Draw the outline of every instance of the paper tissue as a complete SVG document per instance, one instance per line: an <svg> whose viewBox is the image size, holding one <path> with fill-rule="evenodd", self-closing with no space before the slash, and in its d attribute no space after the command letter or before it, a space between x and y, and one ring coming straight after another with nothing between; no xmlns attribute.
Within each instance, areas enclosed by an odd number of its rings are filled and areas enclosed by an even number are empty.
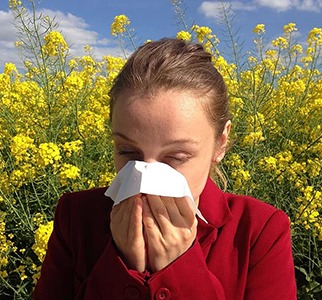
<svg viewBox="0 0 322 300"><path fill-rule="evenodd" d="M149 163L141 161L129 161L119 172L109 188L106 190L105 195L109 197L113 200L115 205L126 199L139 193L156 195L170 197L188 197L192 208L197 215L203 220L207 222L198 209L194 200L187 182L183 175L165 163L155 162Z"/></svg>

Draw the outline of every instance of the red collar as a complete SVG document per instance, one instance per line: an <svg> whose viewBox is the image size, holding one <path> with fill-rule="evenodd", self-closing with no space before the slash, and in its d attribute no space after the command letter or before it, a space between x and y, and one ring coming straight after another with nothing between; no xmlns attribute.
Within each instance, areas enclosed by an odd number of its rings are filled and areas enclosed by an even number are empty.
<svg viewBox="0 0 322 300"><path fill-rule="evenodd" d="M217 228L221 227L232 218L232 215L228 205L228 203L224 192L218 188L216 184L209 178L208 178L205 186L203 191L200 196L199 205L199 209L208 222L213 226Z"/></svg>
<svg viewBox="0 0 322 300"><path fill-rule="evenodd" d="M220 190L209 177L203 191L200 196L199 203L199 207L198 207L202 214L208 222L208 224L203 221L199 219L197 231L197 238L201 246L203 252L206 257L213 242L217 239L218 229L226 223L233 217L229 208L227 200L224 192Z"/></svg>

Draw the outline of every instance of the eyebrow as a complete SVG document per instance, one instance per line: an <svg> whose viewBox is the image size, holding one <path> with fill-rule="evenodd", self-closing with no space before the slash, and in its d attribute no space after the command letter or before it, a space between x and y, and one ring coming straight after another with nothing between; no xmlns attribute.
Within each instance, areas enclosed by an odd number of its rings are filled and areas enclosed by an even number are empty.
<svg viewBox="0 0 322 300"><path fill-rule="evenodd" d="M137 143L136 141L130 138L124 134L116 131L114 131L112 132L113 136L118 136L133 143Z"/></svg>
<svg viewBox="0 0 322 300"><path fill-rule="evenodd" d="M179 144L194 144L194 145L198 144L198 141L195 140L190 138L181 138L183 139L170 140L163 144L162 146L165 146ZM118 136L130 142L137 144L137 142L129 137L122 133L117 131L113 131L112 133L114 136Z"/></svg>

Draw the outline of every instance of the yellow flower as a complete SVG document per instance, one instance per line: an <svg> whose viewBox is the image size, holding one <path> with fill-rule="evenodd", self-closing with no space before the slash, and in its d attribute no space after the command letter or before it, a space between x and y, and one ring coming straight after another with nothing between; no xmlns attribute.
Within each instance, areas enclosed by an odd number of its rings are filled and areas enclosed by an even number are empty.
<svg viewBox="0 0 322 300"><path fill-rule="evenodd" d="M249 58L248 56L248 62L256 64L258 61L259 60L255 57L254 56L250 56Z"/></svg>
<svg viewBox="0 0 322 300"><path fill-rule="evenodd" d="M14 270L14 272L17 272L20 276L21 281L22 281L28 278L28 275L27 277L25 272L26 266L22 265L21 265L19 267Z"/></svg>
<svg viewBox="0 0 322 300"><path fill-rule="evenodd" d="M106 126L105 122L106 122L105 116L103 116L89 110L85 110L87 111L80 112L78 117L79 123L79 129L83 136L87 137L100 135L106 130Z"/></svg>
<svg viewBox="0 0 322 300"><path fill-rule="evenodd" d="M67 90L69 94L72 94L77 95L77 92L83 88L85 84L85 83L84 79L77 73L78 72L72 71L66 79L64 83L64 84L66 88L66 92Z"/></svg>
<svg viewBox="0 0 322 300"><path fill-rule="evenodd" d="M301 45L300 44L296 44L295 46L294 44L290 50L290 54L291 53L294 55L298 54L302 54L303 53L303 49Z"/></svg>
<svg viewBox="0 0 322 300"><path fill-rule="evenodd" d="M288 43L286 39L283 37L278 37L278 38L272 41L272 45L275 47L277 47L281 49L286 49L288 47Z"/></svg>
<svg viewBox="0 0 322 300"><path fill-rule="evenodd" d="M18 73L17 69L15 65L16 64L10 63L6 63L4 69L4 74L6 74L10 76L11 75L17 75Z"/></svg>
<svg viewBox="0 0 322 300"><path fill-rule="evenodd" d="M24 43L20 41L16 41L15 43L15 47L20 48L23 44Z"/></svg>
<svg viewBox="0 0 322 300"><path fill-rule="evenodd" d="M259 165L264 167L264 170L269 171L275 170L277 166L277 159L275 157L271 156L269 157L265 157L263 158L259 161Z"/></svg>
<svg viewBox="0 0 322 300"><path fill-rule="evenodd" d="M316 158L314 159L308 159L307 163L308 165L308 173L310 177L311 178L319 176L320 173L322 168L322 164L320 159Z"/></svg>
<svg viewBox="0 0 322 300"><path fill-rule="evenodd" d="M22 134L19 134L12 138L12 139L10 147L11 153L15 160L17 164L21 163L22 162L27 162L29 161L36 150L36 146L34 144L34 140L31 138Z"/></svg>
<svg viewBox="0 0 322 300"><path fill-rule="evenodd" d="M60 174L59 172L59 177L60 181L63 186L68 184L69 182L69 180L73 180L78 178L80 175L80 170L79 168L75 166L70 164L64 163L61 167Z"/></svg>
<svg viewBox="0 0 322 300"><path fill-rule="evenodd" d="M210 49L212 45L215 45L219 43L219 41L216 35L212 34L212 29L208 27L205 26L193 25L191 28L192 31L196 33L197 38L198 42L204 45L206 51L210 52Z"/></svg>
<svg viewBox="0 0 322 300"><path fill-rule="evenodd" d="M72 69L77 68L78 67L78 63L76 59L71 59L68 63L69 68Z"/></svg>
<svg viewBox="0 0 322 300"><path fill-rule="evenodd" d="M28 164L20 164L17 169L12 170L12 172L10 174L10 184L15 187L18 188L25 184L26 184L33 181L35 179L36 171L33 165L26 163Z"/></svg>
<svg viewBox="0 0 322 300"><path fill-rule="evenodd" d="M82 56L80 60L80 64L84 67L89 66L94 66L96 65L96 61L94 60L92 56L88 55L83 55L85 56Z"/></svg>
<svg viewBox="0 0 322 300"><path fill-rule="evenodd" d="M40 225L36 231L35 232L35 242L33 246L32 245L32 249L37 256L40 262L42 262L45 256L47 250L47 246L49 238L53 230L53 221L50 221L50 222Z"/></svg>
<svg viewBox="0 0 322 300"><path fill-rule="evenodd" d="M49 56L56 56L60 55L65 56L68 50L68 46L64 38L60 32L54 31L50 31L44 38L45 43L43 47L42 48L43 52Z"/></svg>
<svg viewBox="0 0 322 300"><path fill-rule="evenodd" d="M40 213L36 213L33 218L34 219L32 219L36 226L37 225L39 228L39 225L43 223L44 219L44 215L43 215Z"/></svg>
<svg viewBox="0 0 322 300"><path fill-rule="evenodd" d="M310 47L315 44L319 46L322 46L322 28L318 28L314 27L309 33L307 39L307 43L308 41L309 47Z"/></svg>
<svg viewBox="0 0 322 300"><path fill-rule="evenodd" d="M39 145L39 151L38 149L39 156L39 160L38 162L40 166L55 165L61 158L59 147L55 144L51 142L49 143L43 143Z"/></svg>
<svg viewBox="0 0 322 300"><path fill-rule="evenodd" d="M308 222L313 223L314 223L318 220L319 214L319 212L317 211L312 211L308 217Z"/></svg>
<svg viewBox="0 0 322 300"><path fill-rule="evenodd" d="M79 152L82 148L83 141L77 140L75 141L67 142L62 145L62 147L67 157L71 157L71 156L74 152L75 154Z"/></svg>
<svg viewBox="0 0 322 300"><path fill-rule="evenodd" d="M92 47L88 45L85 45L84 47L84 51L87 53L91 52L92 51Z"/></svg>
<svg viewBox="0 0 322 300"><path fill-rule="evenodd" d="M239 189L237 188L242 188L245 186L245 182L249 181L251 178L250 174L248 170L240 169L233 169L231 172L231 179L233 179L234 188Z"/></svg>
<svg viewBox="0 0 322 300"><path fill-rule="evenodd" d="M101 175L100 174L99 182L99 186L100 186L104 187L109 185L114 179L116 175L117 174L113 173L107 172L109 173L105 173Z"/></svg>
<svg viewBox="0 0 322 300"><path fill-rule="evenodd" d="M190 33L186 31L181 31L177 33L176 38L179 39L183 40L184 41L191 41L192 37Z"/></svg>
<svg viewBox="0 0 322 300"><path fill-rule="evenodd" d="M6 271L2 271L1 269L2 269L7 266L8 262L8 256L11 249L13 245L13 242L7 239L6 234L6 225L5 221L6 213L0 211L0 272L0 276L7 277L8 275Z"/></svg>
<svg viewBox="0 0 322 300"><path fill-rule="evenodd" d="M116 36L125 32L127 28L130 24L130 21L126 15L122 14L114 17L114 21L111 25L110 27L111 33L114 36Z"/></svg>
<svg viewBox="0 0 322 300"><path fill-rule="evenodd" d="M22 2L19 0L9 0L8 3L8 5L10 9L14 9L22 5Z"/></svg>
<svg viewBox="0 0 322 300"><path fill-rule="evenodd" d="M263 24L257 24L253 30L253 32L259 35L260 34L265 33L265 25Z"/></svg>
<svg viewBox="0 0 322 300"><path fill-rule="evenodd" d="M277 54L277 51L272 49L270 49L265 52L266 56L268 59L272 59L276 58Z"/></svg>
<svg viewBox="0 0 322 300"><path fill-rule="evenodd" d="M294 23L290 23L286 25L284 25L283 29L285 34L288 35L292 32L297 31L296 24Z"/></svg>
<svg viewBox="0 0 322 300"><path fill-rule="evenodd" d="M108 73L108 79L107 77L108 82L112 82L124 65L126 61L126 60L121 57L116 57L108 55L106 56L104 56L103 59L106 63L106 69Z"/></svg>
<svg viewBox="0 0 322 300"><path fill-rule="evenodd" d="M6 270L2 271L0 269L0 277L5 278L9 277L8 276L8 274ZM1 261L0 264L1 266Z"/></svg>
<svg viewBox="0 0 322 300"><path fill-rule="evenodd" d="M243 144L253 146L260 142L264 141L266 139L263 136L262 130L259 130L255 132L251 132L246 135L243 140Z"/></svg>

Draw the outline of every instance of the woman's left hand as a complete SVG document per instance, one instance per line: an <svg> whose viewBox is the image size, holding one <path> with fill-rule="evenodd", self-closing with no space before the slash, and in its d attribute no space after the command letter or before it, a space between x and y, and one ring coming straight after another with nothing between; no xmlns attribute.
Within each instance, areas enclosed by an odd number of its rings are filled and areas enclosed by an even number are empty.
<svg viewBox="0 0 322 300"><path fill-rule="evenodd" d="M152 272L159 271L168 265L188 250L191 246L196 238L197 226L197 221L195 214L191 208L187 198L184 197L180 198L165 197L152 195L143 195L143 220L149 267Z"/></svg>

